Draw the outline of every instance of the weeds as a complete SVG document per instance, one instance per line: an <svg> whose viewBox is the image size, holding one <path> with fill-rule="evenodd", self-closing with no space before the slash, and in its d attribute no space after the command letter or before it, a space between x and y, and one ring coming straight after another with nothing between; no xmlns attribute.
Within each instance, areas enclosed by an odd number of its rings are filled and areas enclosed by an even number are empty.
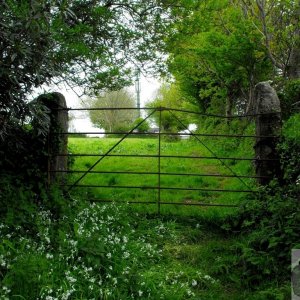
<svg viewBox="0 0 300 300"><path fill-rule="evenodd" d="M1 277L3 294L1 299L9 299L21 294L24 299L155 299L168 299L167 295L177 295L178 299L186 299L195 297L197 289L202 289L214 283L208 274L201 274L192 270L187 274L177 270L171 271L162 276L151 276L158 273L156 265L165 265L164 245L166 241L177 241L178 237L173 222L165 223L157 219L140 221L141 216L131 211L129 207L112 204L103 205L94 203L81 208L73 214L63 216L61 220L55 218L49 210L41 209L31 216L37 234L33 236L23 228L1 224L1 244L0 251ZM73 203L73 210L79 207Z"/></svg>

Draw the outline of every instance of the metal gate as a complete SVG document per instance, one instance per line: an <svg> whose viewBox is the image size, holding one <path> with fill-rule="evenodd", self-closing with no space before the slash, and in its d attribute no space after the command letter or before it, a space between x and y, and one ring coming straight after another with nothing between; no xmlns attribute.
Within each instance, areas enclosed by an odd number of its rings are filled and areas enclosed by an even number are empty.
<svg viewBox="0 0 300 300"><path fill-rule="evenodd" d="M59 156L67 156L72 159L87 157L97 159L91 164L87 164L85 169L71 169L67 171L54 170L53 172L65 172L71 175L73 179L63 185L69 192L79 189L125 189L142 190L149 194L152 190L151 199L146 200L132 199L122 199L123 202L134 204L142 204L157 205L158 214L160 213L161 205L180 205L195 206L236 207L240 205L236 204L208 202L202 199L197 199L192 201L188 201L183 197L182 201L172 201L172 199L162 199L162 193L165 191L170 191L174 193L180 193L198 192L209 196L212 193L224 193L253 194L258 192L247 180L254 180L261 177L253 175L253 170L246 174L240 174L231 166L236 162L243 161L249 163L249 166L263 160L251 157L226 157L218 155L217 151L206 142L208 138L225 139L254 139L259 137L251 134L224 134L220 133L216 134L196 133L192 132L184 120L187 115L193 115L200 118L212 118L229 122L233 119L240 119L252 116L248 115L226 117L221 115L207 114L172 108L159 107L157 108L141 108L146 114L139 123L126 133L122 132L65 132L59 133L70 136L94 134L118 135L119 139L108 149L102 153L79 153L59 154ZM216 162L227 172L215 173L182 171L170 172L162 169L162 161L167 159L169 161L175 161L190 160L194 162L201 160L211 160ZM163 154L162 147L165 136L170 137L187 137L196 141L209 155L185 155L184 153L176 154ZM176 184L166 186L162 181L165 176L181 178L187 177L192 178L214 178L239 181L239 189L218 188L201 186L201 180L193 186L179 186ZM95 169L109 158L134 159L148 159L155 160L156 170L114 170L110 169L100 170ZM115 153L122 144L127 139L137 136L156 138L157 144L156 153L148 154ZM111 185L106 185L101 182L94 184L85 184L84 179L88 176L95 176L98 174L106 175L113 174L120 176L126 176L128 184L124 185L113 184ZM184 129L184 132L167 132L163 130L162 123L162 116L166 111L180 127ZM145 122L153 117L154 114L159 114L159 119L157 132L137 132L137 129ZM134 185L130 184L130 176L156 176L156 184L148 185ZM137 110L137 108L69 108L68 111L111 110ZM115 199L100 199L92 198L91 201L109 202ZM266 136L265 138L275 138L272 136Z"/></svg>

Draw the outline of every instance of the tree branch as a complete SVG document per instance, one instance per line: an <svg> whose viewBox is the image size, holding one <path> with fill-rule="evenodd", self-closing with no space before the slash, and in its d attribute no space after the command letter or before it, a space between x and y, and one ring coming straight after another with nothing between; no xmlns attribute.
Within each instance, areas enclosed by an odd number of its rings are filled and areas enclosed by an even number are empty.
<svg viewBox="0 0 300 300"><path fill-rule="evenodd" d="M265 44L268 56L272 62L274 66L282 70L284 70L284 65L278 61L277 61L272 53L270 46L270 40L268 31L267 27L266 16L265 11L264 2L260 0L256 0L256 3L259 10L262 24L262 29L264 36L265 40Z"/></svg>

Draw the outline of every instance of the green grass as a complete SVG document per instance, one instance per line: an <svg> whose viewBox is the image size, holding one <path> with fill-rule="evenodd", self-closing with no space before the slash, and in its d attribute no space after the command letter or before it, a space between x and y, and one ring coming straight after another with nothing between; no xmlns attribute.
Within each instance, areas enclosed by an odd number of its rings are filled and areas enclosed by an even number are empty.
<svg viewBox="0 0 300 300"><path fill-rule="evenodd" d="M245 179L218 177L198 176L160 175L160 187L174 187L178 188L205 189L200 191L186 190L160 190L160 196L161 202L173 202L187 204L197 203L239 205L246 195L245 193L204 191L208 189L247 190L254 185L254 179ZM158 175L112 174L101 174L89 173L78 183L82 185L103 186L98 188L91 188L85 191L91 199L121 201L152 201L158 203L158 189L149 189L149 187L158 187ZM224 160L226 167L218 160L212 159L166 158L160 158L160 172L188 174L254 175L250 161L238 161ZM103 171L118 172L159 172L159 158L139 157L105 157L91 170L99 172ZM174 142L161 141L160 155L185 156L214 156L211 152L199 142L191 139ZM70 152L74 154L104 154L120 140L113 138L109 139L81 138L69 138L69 144ZM145 155L159 155L158 140L150 139L130 138L121 142L110 154ZM196 214L223 214L232 212L233 208L194 207L167 205L163 205L160 212L179 212L187 215ZM71 170L87 171L98 161L100 157L76 157ZM204 142L215 155L225 157L223 147L219 147L217 151L213 140ZM68 178L71 185L83 174L74 174ZM150 205L146 210L157 211L157 205ZM115 186L132 186L141 188L134 188L122 189ZM83 188L74 187L74 193ZM247 153L247 157L253 157L253 153ZM241 157L243 153L236 153Z"/></svg>

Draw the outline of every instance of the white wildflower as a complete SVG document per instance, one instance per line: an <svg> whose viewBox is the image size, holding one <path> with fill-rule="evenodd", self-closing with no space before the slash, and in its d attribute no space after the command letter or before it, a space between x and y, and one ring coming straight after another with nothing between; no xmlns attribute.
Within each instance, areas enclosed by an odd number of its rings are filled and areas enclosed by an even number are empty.
<svg viewBox="0 0 300 300"><path fill-rule="evenodd" d="M47 253L46 256L47 259L52 259L53 257L53 255L49 253Z"/></svg>

